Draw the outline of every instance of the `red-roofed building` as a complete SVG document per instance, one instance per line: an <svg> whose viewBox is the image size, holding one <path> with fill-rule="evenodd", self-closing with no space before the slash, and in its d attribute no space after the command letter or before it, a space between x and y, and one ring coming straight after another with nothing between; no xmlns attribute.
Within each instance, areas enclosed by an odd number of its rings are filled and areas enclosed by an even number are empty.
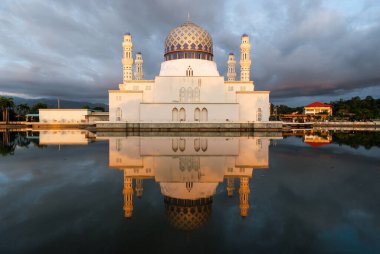
<svg viewBox="0 0 380 254"><path fill-rule="evenodd" d="M304 107L304 113L307 114L311 115L322 114L328 114L330 117L332 114L332 106L328 104L326 104L319 102L314 102Z"/></svg>

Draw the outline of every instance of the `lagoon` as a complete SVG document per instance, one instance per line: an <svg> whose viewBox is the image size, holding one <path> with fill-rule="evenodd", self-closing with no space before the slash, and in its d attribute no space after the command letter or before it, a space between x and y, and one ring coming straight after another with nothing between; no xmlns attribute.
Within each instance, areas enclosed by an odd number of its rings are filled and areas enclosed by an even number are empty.
<svg viewBox="0 0 380 254"><path fill-rule="evenodd" d="M380 132L323 132L294 135L259 133L228 134L158 133L135 134L121 133L90 133L82 130L48 131L2 134L0 165L0 253L117 253L137 251L142 253L161 252L203 253L207 252L234 253L270 253L274 252L289 253L299 252L308 253L378 253L380 249L378 238L380 234L380 189L377 184L380 177Z"/></svg>

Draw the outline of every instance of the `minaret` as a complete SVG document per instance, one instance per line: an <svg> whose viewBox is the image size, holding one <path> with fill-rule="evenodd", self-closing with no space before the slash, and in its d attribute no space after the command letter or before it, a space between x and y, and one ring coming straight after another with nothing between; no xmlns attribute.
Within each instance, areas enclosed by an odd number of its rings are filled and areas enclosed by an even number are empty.
<svg viewBox="0 0 380 254"><path fill-rule="evenodd" d="M132 41L132 37L130 33L128 32L129 33L125 33L123 42L122 47L123 45L123 55L122 59L123 69L123 83L124 83L129 80L132 80L132 63L133 65L132 50L133 46Z"/></svg>
<svg viewBox="0 0 380 254"><path fill-rule="evenodd" d="M136 185L135 189L136 193L136 197L141 198L143 193L143 179L139 178L136 178Z"/></svg>
<svg viewBox="0 0 380 254"><path fill-rule="evenodd" d="M240 213L242 217L246 217L248 214L249 205L248 200L249 195L250 191L249 186L249 178L246 176L242 176L244 177L240 177L240 187L239 191L240 199Z"/></svg>
<svg viewBox="0 0 380 254"><path fill-rule="evenodd" d="M228 197L232 197L233 195L234 189L235 191L234 183L234 179L233 177L229 177L228 179L227 177L227 193Z"/></svg>
<svg viewBox="0 0 380 254"><path fill-rule="evenodd" d="M228 65L227 80L230 81L235 81L236 79L236 62L235 55L232 53L230 53L228 57Z"/></svg>
<svg viewBox="0 0 380 254"><path fill-rule="evenodd" d="M124 188L123 192L124 196L124 208L123 206L124 211L124 215L126 218L130 218L132 217L133 207L133 193L132 180L133 180L131 176L128 176L126 170L124 170Z"/></svg>
<svg viewBox="0 0 380 254"><path fill-rule="evenodd" d="M240 80L243 81L249 81L250 79L250 67L251 63L250 54L250 48L251 46L249 42L249 38L247 34L243 34L241 38L242 38L242 42L240 47L241 49L240 68L241 66L241 76Z"/></svg>
<svg viewBox="0 0 380 254"><path fill-rule="evenodd" d="M134 73L136 81L137 80L143 80L144 76L143 69L143 60L141 52L139 52L136 54L135 63L135 73Z"/></svg>

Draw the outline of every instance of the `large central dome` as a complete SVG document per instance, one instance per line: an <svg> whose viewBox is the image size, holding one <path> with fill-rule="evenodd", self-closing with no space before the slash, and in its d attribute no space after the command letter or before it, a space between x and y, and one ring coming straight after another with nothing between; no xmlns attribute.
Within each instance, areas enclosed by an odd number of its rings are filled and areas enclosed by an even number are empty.
<svg viewBox="0 0 380 254"><path fill-rule="evenodd" d="M170 31L165 40L165 60L183 59L184 58L196 59L213 60L213 44L212 39L210 35L206 30L190 21L187 21Z"/></svg>

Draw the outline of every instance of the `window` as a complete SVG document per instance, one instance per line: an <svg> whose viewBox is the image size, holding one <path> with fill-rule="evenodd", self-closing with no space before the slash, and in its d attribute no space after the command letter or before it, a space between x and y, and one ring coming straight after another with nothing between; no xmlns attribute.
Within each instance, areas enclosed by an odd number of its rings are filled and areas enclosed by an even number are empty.
<svg viewBox="0 0 380 254"><path fill-rule="evenodd" d="M119 94L117 97L116 95L116 100L119 101L121 100L121 96Z"/></svg>
<svg viewBox="0 0 380 254"><path fill-rule="evenodd" d="M189 66L186 71L186 76L193 76L193 71L191 67Z"/></svg>
<svg viewBox="0 0 380 254"><path fill-rule="evenodd" d="M139 90L139 87L137 86L133 86L133 90Z"/></svg>
<svg viewBox="0 0 380 254"><path fill-rule="evenodd" d="M186 140L182 138L180 138L179 141L179 148L182 153L185 149L186 145Z"/></svg>
<svg viewBox="0 0 380 254"><path fill-rule="evenodd" d="M240 91L246 91L246 87L245 86L241 86L240 89Z"/></svg>
<svg viewBox="0 0 380 254"><path fill-rule="evenodd" d="M186 96L186 90L183 86L180 90L180 102L185 102Z"/></svg>
<svg viewBox="0 0 380 254"><path fill-rule="evenodd" d="M257 113L257 121L262 121L262 109L260 108L258 108Z"/></svg>
<svg viewBox="0 0 380 254"><path fill-rule="evenodd" d="M145 90L151 90L151 86L146 86Z"/></svg>
<svg viewBox="0 0 380 254"><path fill-rule="evenodd" d="M228 89L228 91L234 91L234 90L233 86L229 86Z"/></svg>
<svg viewBox="0 0 380 254"><path fill-rule="evenodd" d="M179 120L182 121L186 121L186 112L184 108L181 108L179 112Z"/></svg>
<svg viewBox="0 0 380 254"><path fill-rule="evenodd" d="M199 120L203 121L207 121L208 119L208 112L206 108L203 108L201 112L201 119Z"/></svg>
<svg viewBox="0 0 380 254"><path fill-rule="evenodd" d="M116 142L116 150L119 151L121 150L121 139L117 139Z"/></svg>
<svg viewBox="0 0 380 254"><path fill-rule="evenodd" d="M190 87L188 87L186 93L186 101L189 102L193 102L193 89Z"/></svg>
<svg viewBox="0 0 380 254"><path fill-rule="evenodd" d="M208 140L206 139L201 139L201 148L204 153L207 149L208 145Z"/></svg>
<svg viewBox="0 0 380 254"><path fill-rule="evenodd" d="M194 112L194 121L199 121L200 119L200 109L198 108L196 108Z"/></svg>
<svg viewBox="0 0 380 254"><path fill-rule="evenodd" d="M175 152L177 152L178 148L178 139L172 139L172 150Z"/></svg>
<svg viewBox="0 0 380 254"><path fill-rule="evenodd" d="M173 108L172 113L172 121L178 121L178 109L177 108Z"/></svg>
<svg viewBox="0 0 380 254"><path fill-rule="evenodd" d="M120 107L119 106L116 110L116 121L121 121L122 115L122 111Z"/></svg>
<svg viewBox="0 0 380 254"><path fill-rule="evenodd" d="M200 149L200 140L201 139L197 138L195 139L194 140L194 149L197 153Z"/></svg>
<svg viewBox="0 0 380 254"><path fill-rule="evenodd" d="M200 100L200 90L197 86L196 88L194 88L193 94L193 98L194 102L199 102Z"/></svg>

